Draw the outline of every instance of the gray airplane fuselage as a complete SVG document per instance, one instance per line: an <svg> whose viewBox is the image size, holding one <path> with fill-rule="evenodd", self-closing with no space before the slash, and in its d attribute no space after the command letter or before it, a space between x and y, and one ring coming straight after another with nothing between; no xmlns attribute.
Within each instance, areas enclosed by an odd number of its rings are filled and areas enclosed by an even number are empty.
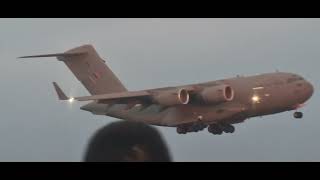
<svg viewBox="0 0 320 180"><path fill-rule="evenodd" d="M136 104L129 108L127 104L104 104L92 102L81 107L81 109L92 112L93 114L104 115L126 120L139 121L154 125L174 127L183 124L191 124L198 121L208 125L218 123L233 124L241 122L250 117L260 116L294 110L298 108L313 95L313 85L297 74L278 72L275 73L269 73L253 76L244 77L240 76L233 78L183 86L169 87L166 89L193 87L201 89L222 84L226 84L233 88L234 92L234 97L232 101L216 104L203 104L191 101L187 104L178 105L166 107L156 104L151 104L147 105L141 104ZM148 90L151 91L163 90L164 88Z"/></svg>
<svg viewBox="0 0 320 180"><path fill-rule="evenodd" d="M97 115L104 115L130 121L138 121L153 125L176 127L179 134L184 134L190 132L197 132L207 128L210 133L219 135L223 133L233 133L235 129L232 124L243 122L247 118L283 112L300 108L313 94L313 86L306 80L297 74L280 72L270 73L247 77L239 76L232 78L202 83L153 89L134 91L129 91L116 76L107 65L105 60L100 57L93 46L88 44L73 48L63 53L47 54L27 56L23 56L19 58L38 58L55 57L66 65L87 90L90 94L89 96L75 97L68 97L61 89L56 82L52 82L59 99L72 101L74 100L92 102L81 107L81 109ZM295 118L302 118L303 113L297 111L293 114Z"/></svg>

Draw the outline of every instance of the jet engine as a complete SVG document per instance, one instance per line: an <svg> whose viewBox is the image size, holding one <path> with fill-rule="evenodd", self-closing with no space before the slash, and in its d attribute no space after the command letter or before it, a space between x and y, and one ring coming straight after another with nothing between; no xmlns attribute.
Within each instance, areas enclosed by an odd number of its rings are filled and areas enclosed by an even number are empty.
<svg viewBox="0 0 320 180"><path fill-rule="evenodd" d="M157 94L153 96L153 101L158 104L165 106L170 106L182 104L188 104L189 100L189 94L187 90L183 89L176 89L174 90L162 91Z"/></svg>
<svg viewBox="0 0 320 180"><path fill-rule="evenodd" d="M199 94L199 99L203 102L207 104L217 104L233 100L234 96L234 90L228 85L217 85L219 86L215 86L204 88Z"/></svg>

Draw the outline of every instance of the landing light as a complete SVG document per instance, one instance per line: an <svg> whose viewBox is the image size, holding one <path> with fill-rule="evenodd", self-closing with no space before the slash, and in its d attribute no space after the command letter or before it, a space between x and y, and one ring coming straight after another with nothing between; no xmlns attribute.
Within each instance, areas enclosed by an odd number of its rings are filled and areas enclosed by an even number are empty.
<svg viewBox="0 0 320 180"><path fill-rule="evenodd" d="M259 103L260 99L260 97L256 95L255 94L252 98L252 101L255 103Z"/></svg>
<svg viewBox="0 0 320 180"><path fill-rule="evenodd" d="M74 100L74 98L72 97L68 99L69 103L72 103Z"/></svg>

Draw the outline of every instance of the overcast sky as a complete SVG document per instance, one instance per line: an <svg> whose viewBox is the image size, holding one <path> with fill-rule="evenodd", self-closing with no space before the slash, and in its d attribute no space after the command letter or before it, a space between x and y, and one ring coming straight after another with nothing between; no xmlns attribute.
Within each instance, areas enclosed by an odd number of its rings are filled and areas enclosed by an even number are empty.
<svg viewBox="0 0 320 180"><path fill-rule="evenodd" d="M51 82L56 80L67 94L77 96L89 95L64 64L52 58L17 60L17 56L48 53L58 53L83 44L92 44L114 72L129 90L135 90L200 82L242 75L251 75L279 70L300 74L313 83L315 90L314 95L303 109L304 119L294 119L291 112L250 119L244 123L235 125L236 130L234 134L213 135L205 131L183 135L177 134L175 128L157 127L167 141L173 157L175 161L320 161L320 128L319 109L320 105L318 92L320 72L320 19L0 19L0 77L1 81L0 96L1 101L0 136L0 161L81 161L89 138L100 127L117 119L104 116L95 116L78 108L84 103L76 103L72 105L58 101Z"/></svg>

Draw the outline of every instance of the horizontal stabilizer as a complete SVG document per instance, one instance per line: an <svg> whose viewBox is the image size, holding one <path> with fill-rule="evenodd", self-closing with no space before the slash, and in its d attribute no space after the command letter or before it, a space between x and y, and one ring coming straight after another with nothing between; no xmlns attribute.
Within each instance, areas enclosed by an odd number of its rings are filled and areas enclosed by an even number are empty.
<svg viewBox="0 0 320 180"><path fill-rule="evenodd" d="M53 82L53 85L58 96L59 100L68 100L69 99L61 89L56 82Z"/></svg>
<svg viewBox="0 0 320 180"><path fill-rule="evenodd" d="M70 57L84 55L88 53L86 52L76 52L74 53L64 53L48 54L38 55L26 56L18 57L21 58L30 58L45 57Z"/></svg>

